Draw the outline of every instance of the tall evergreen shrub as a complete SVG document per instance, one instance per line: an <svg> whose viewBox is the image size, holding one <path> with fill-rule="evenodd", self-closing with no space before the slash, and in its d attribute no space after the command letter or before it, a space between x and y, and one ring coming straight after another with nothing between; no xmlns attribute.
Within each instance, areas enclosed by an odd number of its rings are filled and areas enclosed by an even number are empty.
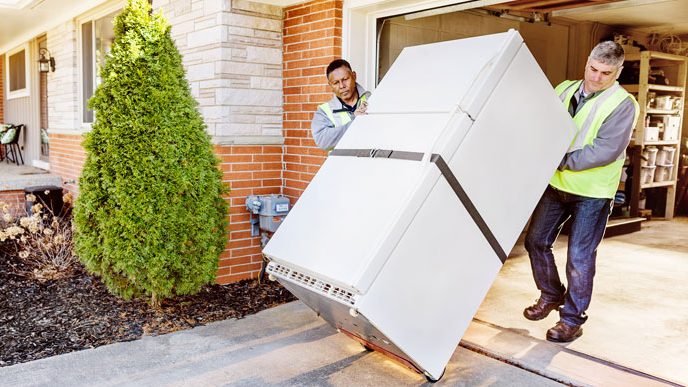
<svg viewBox="0 0 688 387"><path fill-rule="evenodd" d="M154 305L167 296L196 293L202 285L214 281L219 255L225 246L226 204L222 197L226 192L210 140L185 77L180 55L171 38L169 25L161 14L150 15L150 6L146 0L128 0L128 4L114 22L115 40L108 58L100 74L102 81L89 103L97 118L84 142L87 158L79 181L80 193L75 210L75 245L77 254L88 270L100 276L112 292L125 298L149 296Z"/></svg>

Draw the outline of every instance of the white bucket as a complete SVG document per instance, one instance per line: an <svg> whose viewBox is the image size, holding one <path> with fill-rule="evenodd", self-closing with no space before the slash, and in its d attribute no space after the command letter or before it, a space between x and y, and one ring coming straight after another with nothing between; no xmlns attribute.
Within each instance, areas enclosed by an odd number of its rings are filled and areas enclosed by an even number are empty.
<svg viewBox="0 0 688 387"><path fill-rule="evenodd" d="M641 169L641 184L649 184L653 182L654 180L655 171L656 167L654 166L643 166Z"/></svg>
<svg viewBox="0 0 688 387"><path fill-rule="evenodd" d="M667 146L663 146L657 153L655 163L657 165L668 165L673 164L674 159L674 155L676 148Z"/></svg>
<svg viewBox="0 0 688 387"><path fill-rule="evenodd" d="M650 146L651 147L645 147L642 152L641 165L641 166L646 167L651 167L656 165L656 159L658 151L658 148Z"/></svg>
<svg viewBox="0 0 688 387"><path fill-rule="evenodd" d="M671 180L673 168L673 164L669 164L667 165L657 165L655 174L654 179L655 182L662 182Z"/></svg>

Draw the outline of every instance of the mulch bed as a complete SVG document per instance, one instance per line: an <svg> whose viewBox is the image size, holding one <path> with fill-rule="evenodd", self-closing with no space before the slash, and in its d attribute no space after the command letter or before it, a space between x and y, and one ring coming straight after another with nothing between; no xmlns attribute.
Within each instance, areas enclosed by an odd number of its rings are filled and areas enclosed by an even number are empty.
<svg viewBox="0 0 688 387"><path fill-rule="evenodd" d="M80 266L74 269L69 277L41 282L18 274L9 265L22 266L17 258L0 256L0 367L29 361L117 342L135 340L145 335L158 335L186 329L220 320L242 317L296 299L277 282L246 280L234 284L205 286L198 294L163 301L160 309L156 310L141 300L125 301L110 294L98 278L88 274Z"/></svg>

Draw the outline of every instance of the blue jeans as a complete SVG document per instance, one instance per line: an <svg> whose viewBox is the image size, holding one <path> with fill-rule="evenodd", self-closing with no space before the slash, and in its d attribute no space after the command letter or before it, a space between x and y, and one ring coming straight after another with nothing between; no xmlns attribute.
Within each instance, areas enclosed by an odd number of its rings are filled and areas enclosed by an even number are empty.
<svg viewBox="0 0 688 387"><path fill-rule="evenodd" d="M529 254L534 279L543 299L552 302L564 298L564 305L560 312L560 320L570 325L582 325L587 319L585 312L589 306L592 294L597 248L604 234L611 207L611 199L590 198L564 192L548 186L534 211L526 237L525 246ZM552 247L564 224L570 217L571 227L568 243L566 272L568 287L567 291L560 279L552 251Z"/></svg>

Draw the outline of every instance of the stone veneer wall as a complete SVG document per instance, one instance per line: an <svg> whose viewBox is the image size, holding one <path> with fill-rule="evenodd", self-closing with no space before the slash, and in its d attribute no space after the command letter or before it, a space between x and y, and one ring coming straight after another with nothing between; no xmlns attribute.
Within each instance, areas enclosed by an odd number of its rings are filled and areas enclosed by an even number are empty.
<svg viewBox="0 0 688 387"><path fill-rule="evenodd" d="M342 30L342 0L317 0L286 8L284 12L284 62L283 67L284 89L284 125L285 148L284 193L294 200L298 198L324 162L327 153L317 148L311 135L310 122L318 104L325 102L333 96L327 83L325 73L326 66L333 60L341 56Z"/></svg>
<svg viewBox="0 0 688 387"><path fill-rule="evenodd" d="M230 228L227 247L221 256L217 279L218 283L228 283L247 278L257 278L262 260L260 238L250 236L250 216L245 207L245 197L254 194L278 194L282 192L282 32L282 8L240 0L226 1L180 0L155 0L154 8L161 8L172 25L172 35L183 57L192 93L199 102L199 107L214 143L216 154L221 158L224 181L230 186L229 205Z"/></svg>

